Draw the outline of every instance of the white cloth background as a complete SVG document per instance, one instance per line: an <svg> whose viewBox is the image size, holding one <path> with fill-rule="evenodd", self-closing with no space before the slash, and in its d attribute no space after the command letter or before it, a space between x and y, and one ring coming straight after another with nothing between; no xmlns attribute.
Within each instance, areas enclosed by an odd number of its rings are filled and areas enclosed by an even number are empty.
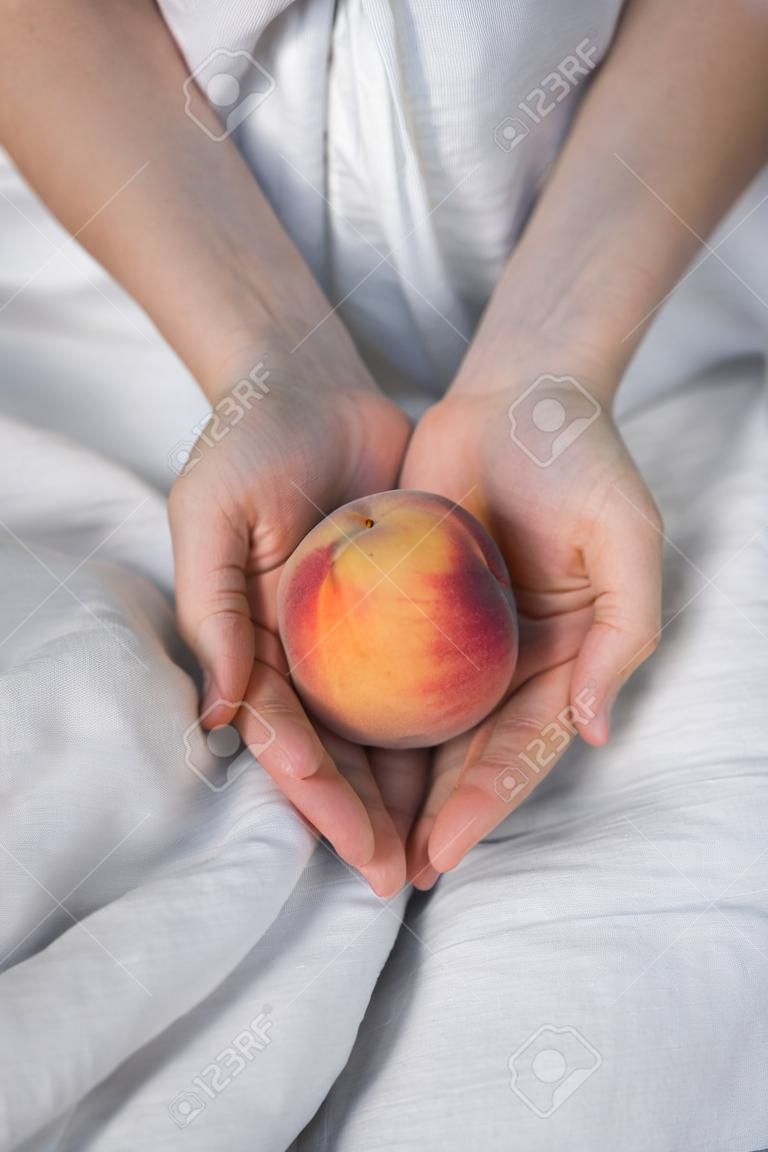
<svg viewBox="0 0 768 1152"><path fill-rule="evenodd" d="M630 1152L749 1152L766 1144L768 811L763 693L767 648L765 519L766 185L758 180L711 241L715 249L665 306L620 392L621 424L665 514L668 536L665 643L619 705L615 738L605 751L577 749L517 813L429 896L414 898L398 935L404 897L385 907L309 834L257 766L214 794L186 766L183 734L194 723L196 692L172 625L170 557L162 492L174 478L167 457L207 410L199 390L138 308L62 232L7 163L0 170L0 479L4 592L0 607L0 881L3 899L0 993L0 1147L63 1152L199 1149L319 1150L624 1148ZM458 36L437 3L390 6L375 1L340 4L333 29L329 2L184 5L163 5L192 68L219 47L252 50L276 78L275 92L236 134L238 143L336 303L379 261L370 244L398 251L350 295L341 312L383 383L414 410L443 387L531 202L577 103L567 101L511 153L494 145L493 129L582 38L607 48L620 4L522 0L511 6L478 5ZM507 1060L542 1028L573 1028L600 1055L600 1068L545 1121L524 1102L526 1090L546 1112L548 1086L525 1065L513 1092ZM265 1010L271 1042L210 1100L194 1081ZM182 1091L206 1106L182 1128L167 1109ZM329 91L324 60L333 33Z"/></svg>

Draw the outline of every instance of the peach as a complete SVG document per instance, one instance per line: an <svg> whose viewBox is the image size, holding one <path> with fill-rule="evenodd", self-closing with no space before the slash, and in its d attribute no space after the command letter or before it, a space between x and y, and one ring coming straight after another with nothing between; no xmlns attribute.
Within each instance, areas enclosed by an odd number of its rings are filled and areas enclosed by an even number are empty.
<svg viewBox="0 0 768 1152"><path fill-rule="evenodd" d="M285 565L278 588L279 627L293 682L308 710L335 732L359 743L390 748L432 746L477 725L499 702L508 688L517 658L517 618L508 572L497 546L475 518L445 498L424 492L401 490L381 493L346 504L316 526L304 539Z"/></svg>

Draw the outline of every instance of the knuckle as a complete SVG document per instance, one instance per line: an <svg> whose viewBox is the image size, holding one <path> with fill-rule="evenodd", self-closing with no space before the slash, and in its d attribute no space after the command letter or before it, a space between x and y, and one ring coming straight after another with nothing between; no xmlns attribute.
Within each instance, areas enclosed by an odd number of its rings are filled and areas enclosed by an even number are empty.
<svg viewBox="0 0 768 1152"><path fill-rule="evenodd" d="M477 766L487 778L487 786L492 789L497 774L510 768L515 759L515 753L510 749L497 748L485 750Z"/></svg>
<svg viewBox="0 0 768 1152"><path fill-rule="evenodd" d="M203 596L206 618L223 618L235 616L239 619L245 616L250 618L250 611L247 597L242 589L222 587L215 587Z"/></svg>
<svg viewBox="0 0 768 1152"><path fill-rule="evenodd" d="M194 648L201 644L203 638L210 640L209 630L213 627L216 636L226 636L236 634L241 627L248 611L234 605L226 606L222 605L212 608L207 604L204 611L200 612L195 605L190 605L180 600L177 607L177 617L179 629L184 640Z"/></svg>
<svg viewBox="0 0 768 1152"><path fill-rule="evenodd" d="M542 732L551 719L540 719L528 716L522 717L509 717L498 722L492 738L480 755L478 762L484 771L494 775L500 771L509 768L515 761L520 751L524 750L533 740L542 738Z"/></svg>
<svg viewBox="0 0 768 1152"><path fill-rule="evenodd" d="M203 573L198 572L192 580L189 573L180 573L177 578L177 591L179 604L185 613L194 611L201 618L233 615L250 617L250 608L244 584L243 572L236 564L219 566Z"/></svg>
<svg viewBox="0 0 768 1152"><path fill-rule="evenodd" d="M548 722L547 718L528 716L514 716L506 717L500 720L496 730L499 737L503 739L510 738L516 741L521 738L526 739L539 735L542 729Z"/></svg>
<svg viewBox="0 0 768 1152"><path fill-rule="evenodd" d="M271 720L290 719L299 719L296 708L291 701L275 696L266 695L255 700L253 707L258 716ZM246 717L250 714L246 711Z"/></svg>

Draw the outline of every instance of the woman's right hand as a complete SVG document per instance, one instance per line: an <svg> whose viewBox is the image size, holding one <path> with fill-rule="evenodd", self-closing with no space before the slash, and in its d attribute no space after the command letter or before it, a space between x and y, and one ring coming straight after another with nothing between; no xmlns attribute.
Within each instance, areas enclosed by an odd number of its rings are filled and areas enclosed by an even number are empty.
<svg viewBox="0 0 768 1152"><path fill-rule="evenodd" d="M411 816L420 801L426 768L422 754L377 752L354 747L314 728L290 685L289 672L277 631L276 592L282 567L299 542L318 520L349 500L394 486L411 428L405 415L376 388L353 349L343 341L336 361L318 353L327 341L313 342L313 354L241 354L227 379L241 382L222 391L189 463L171 491L170 514L176 569L177 610L182 634L196 653L205 674L200 716L206 729L234 722L262 765L308 821L331 842L343 860L360 869L380 896L399 890L405 879L404 845ZM267 381L250 385L248 374L262 358L270 369Z"/></svg>
<svg viewBox="0 0 768 1152"><path fill-rule="evenodd" d="M394 486L409 430L405 417L376 390L340 321L235 146L192 78L155 0L99 6L96 20L94 0L38 0L37 4L5 6L0 44L0 141L59 220L139 303L215 404L262 359L271 373L268 392L235 424L234 406L223 406L224 439L199 444L195 466L175 484L171 507L181 625L209 677L202 707L208 726L227 723L236 713L232 706L209 707L218 700L246 701L274 727L278 737L259 757L293 802L351 863L369 862L365 873L379 892L391 890L404 873L403 847L395 843L391 815L406 833L418 776L400 756L370 753L326 739L332 752L324 749L289 687L275 627L275 591L281 565L315 520L347 499ZM363 804L333 765L330 755L365 800ZM241 709L240 725L256 721L247 709ZM316 194L297 177L309 203ZM252 747L260 747L259 733L251 731ZM372 782L378 772L383 798Z"/></svg>

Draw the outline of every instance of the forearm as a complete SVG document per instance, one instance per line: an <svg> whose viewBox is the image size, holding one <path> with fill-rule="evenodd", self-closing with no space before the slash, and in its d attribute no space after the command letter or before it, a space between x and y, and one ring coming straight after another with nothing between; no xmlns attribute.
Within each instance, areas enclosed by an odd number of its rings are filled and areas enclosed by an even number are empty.
<svg viewBox="0 0 768 1152"><path fill-rule="evenodd" d="M620 378L658 304L673 287L701 242L768 157L768 9L753 0L674 0L632 0L608 58L585 99L558 162L490 304L456 385L460 389L482 387L482 380L499 376L491 366L500 359L534 357L553 372L584 371L603 378L609 391Z"/></svg>
<svg viewBox="0 0 768 1152"><path fill-rule="evenodd" d="M261 346L267 353L276 341L286 353L329 313L329 305L231 141L213 142L185 112L182 85L188 73L153 0L27 0L0 4L3 30L0 40L0 141L63 225L136 297L212 398L248 364L239 362ZM334 353L358 369L351 342L334 316L313 336L313 353L321 357L323 346L335 340ZM219 127L202 96L192 87L195 116Z"/></svg>

